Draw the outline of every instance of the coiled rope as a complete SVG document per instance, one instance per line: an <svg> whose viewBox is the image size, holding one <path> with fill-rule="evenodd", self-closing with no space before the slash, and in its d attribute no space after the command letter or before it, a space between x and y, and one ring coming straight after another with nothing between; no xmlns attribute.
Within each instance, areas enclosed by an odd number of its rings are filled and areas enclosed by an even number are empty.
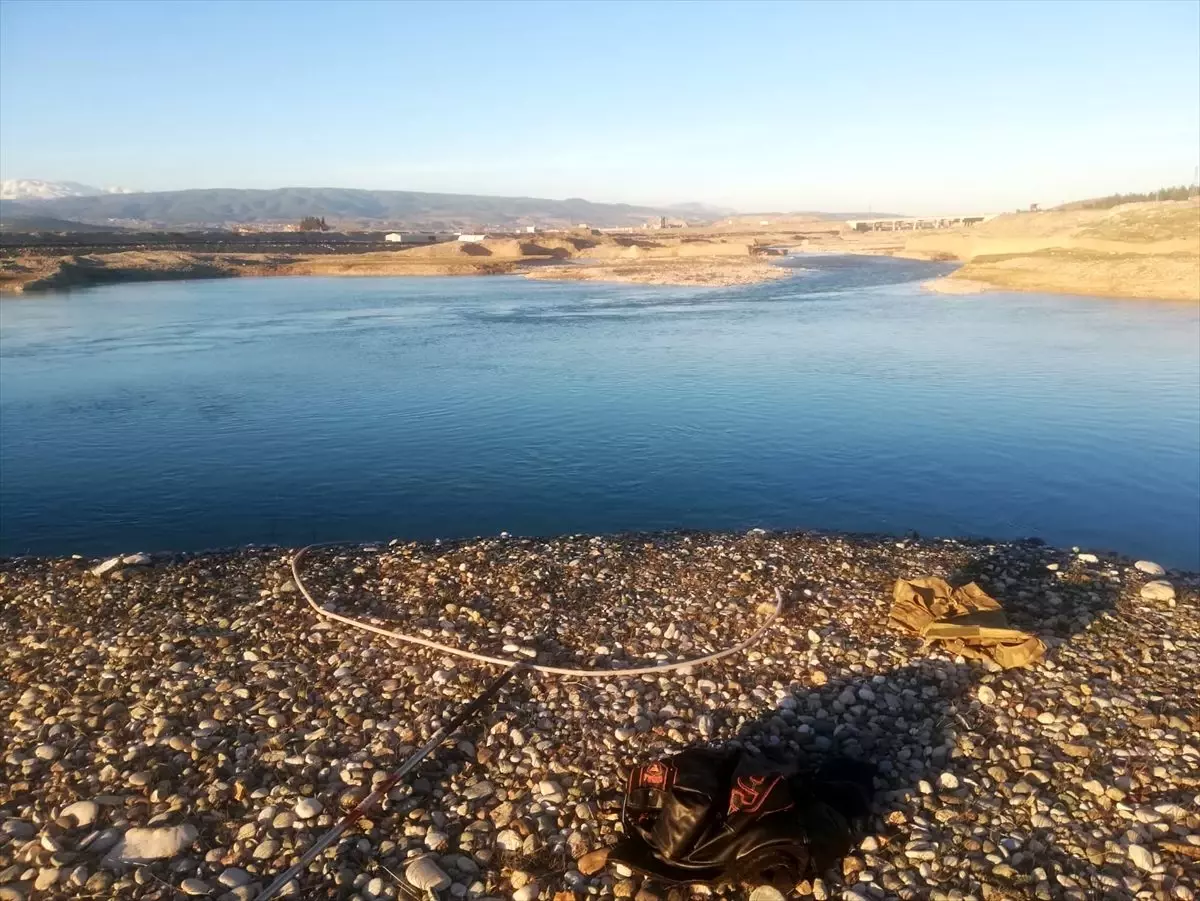
<svg viewBox="0 0 1200 901"><path fill-rule="evenodd" d="M310 551L319 548L345 545L340 543L308 545L293 556L291 563L292 578L300 593L319 616L348 626L402 642L417 645L449 655L491 665L509 668L521 666L528 670L549 675L599 679L636 676L689 669L708 664L740 652L757 643L771 627L782 612L784 598L781 589L775 588L775 607L760 627L747 638L728 648L690 659L647 666L609 669L578 669L533 664L514 659L485 655L439 643L419 636L383 628L357 619L330 611L319 605L301 577L301 563Z"/></svg>

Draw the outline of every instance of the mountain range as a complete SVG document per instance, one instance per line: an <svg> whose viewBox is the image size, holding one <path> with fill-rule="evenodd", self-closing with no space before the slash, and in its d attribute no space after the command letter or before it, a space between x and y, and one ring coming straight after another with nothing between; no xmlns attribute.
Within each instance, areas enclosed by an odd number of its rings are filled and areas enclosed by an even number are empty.
<svg viewBox="0 0 1200 901"><path fill-rule="evenodd" d="M132 193L131 189L117 187L99 188L72 181L49 181L38 179L7 179L0 182L0 200L45 200L69 197L81 197L108 194L117 194Z"/></svg>
<svg viewBox="0 0 1200 901"><path fill-rule="evenodd" d="M2 217L48 216L86 223L158 228L217 227L241 224L292 223L308 216L324 217L332 226L450 228L535 225L556 226L585 224L596 227L638 225L661 216L692 222L706 221L725 215L729 211L693 203L661 207L597 203L578 198L559 200L522 197L331 188L229 189L199 189L153 192L104 192L71 182L4 181Z"/></svg>

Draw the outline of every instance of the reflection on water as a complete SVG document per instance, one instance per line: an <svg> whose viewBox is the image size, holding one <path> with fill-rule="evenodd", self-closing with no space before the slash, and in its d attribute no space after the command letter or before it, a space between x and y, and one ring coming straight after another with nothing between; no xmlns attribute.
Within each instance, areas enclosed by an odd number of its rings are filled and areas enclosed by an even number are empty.
<svg viewBox="0 0 1200 901"><path fill-rule="evenodd" d="M1200 316L1188 306L1027 295L944 297L923 293L918 282L947 270L943 263L813 255L799 260L794 278L751 287L690 289L493 279L281 279L129 285L0 302L0 551L62 553L361 538L762 526L1006 536L1037 535L1056 543L1111 548L1177 565L1200 566Z"/></svg>

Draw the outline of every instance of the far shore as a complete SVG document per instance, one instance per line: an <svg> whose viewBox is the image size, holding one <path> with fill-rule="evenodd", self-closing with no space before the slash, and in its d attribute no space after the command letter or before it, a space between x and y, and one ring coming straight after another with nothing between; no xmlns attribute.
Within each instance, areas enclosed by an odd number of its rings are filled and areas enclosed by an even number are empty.
<svg viewBox="0 0 1200 901"><path fill-rule="evenodd" d="M31 251L0 260L0 291L27 293L139 281L278 276L355 276L364 277L520 275L538 279L588 280L659 285L718 286L755 283L786 277L792 273L759 254L753 242L720 238L685 240L580 236L538 237L527 240L497 238L475 243L452 242L388 251L325 254L198 252L171 250L136 250L53 255Z"/></svg>
<svg viewBox="0 0 1200 901"><path fill-rule="evenodd" d="M858 231L848 224L808 217L786 217L750 224L733 220L708 227L600 234L581 230L343 253L207 251L203 249L145 249L81 248L65 254L33 246L0 253L0 292L25 293L138 281L269 276L447 276L517 274L544 280L619 282L671 286L723 286L759 283L789 277L793 272L773 264L772 252L855 254L962 263L954 273L925 284L938 293L971 294L1000 290L1106 297L1200 302L1200 203L1193 201L1130 204L1106 210L1072 210L1008 214L972 226L930 230Z"/></svg>

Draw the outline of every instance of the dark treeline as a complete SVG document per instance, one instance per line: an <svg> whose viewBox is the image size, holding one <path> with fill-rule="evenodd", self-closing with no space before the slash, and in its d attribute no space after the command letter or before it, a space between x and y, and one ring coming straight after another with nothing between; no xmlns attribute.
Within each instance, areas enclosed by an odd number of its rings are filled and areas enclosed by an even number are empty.
<svg viewBox="0 0 1200 901"><path fill-rule="evenodd" d="M1186 200L1200 193L1200 185L1181 185L1179 186L1161 188L1155 191L1144 193L1113 194L1108 196L1064 204L1059 209L1067 210L1086 209L1106 209L1128 203L1152 201L1171 201Z"/></svg>

